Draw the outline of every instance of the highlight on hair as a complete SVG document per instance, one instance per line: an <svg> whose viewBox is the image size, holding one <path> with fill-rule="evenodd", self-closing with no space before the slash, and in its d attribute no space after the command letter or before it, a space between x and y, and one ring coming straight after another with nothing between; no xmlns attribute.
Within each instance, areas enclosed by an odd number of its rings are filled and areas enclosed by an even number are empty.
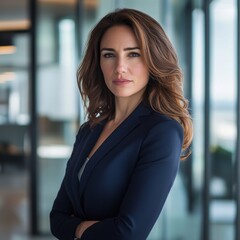
<svg viewBox="0 0 240 240"><path fill-rule="evenodd" d="M175 50L160 24L151 17L144 13L137 10L129 9L120 9L106 15L100 21L91 31L86 50L82 63L79 68L77 74L78 84L80 91L87 113L89 122L92 126L98 123L104 119L109 119L113 118L115 112L114 95L107 89L100 66L100 46L101 40L104 34L110 27L118 25L126 25L130 27L134 33L138 42L145 61L149 69L150 77L144 96L144 101L152 107L152 109L178 121L182 125L184 132L184 140L182 148L182 154L181 159L185 159L190 153L189 147L192 141L193 131L192 121L188 109L188 101L184 98L183 91L183 76L180 68Z"/></svg>

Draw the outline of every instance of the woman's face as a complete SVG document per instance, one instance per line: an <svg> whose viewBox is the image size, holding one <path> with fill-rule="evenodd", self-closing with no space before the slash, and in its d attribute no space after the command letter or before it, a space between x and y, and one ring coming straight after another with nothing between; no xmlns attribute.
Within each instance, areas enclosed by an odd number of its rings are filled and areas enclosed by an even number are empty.
<svg viewBox="0 0 240 240"><path fill-rule="evenodd" d="M148 67L144 61L140 47L134 34L130 27L122 25L118 26L114 26L108 29L103 36L100 45L100 64L101 68L104 78L106 84L109 89L116 97L121 98L129 98L141 99L148 83L149 75Z"/></svg>

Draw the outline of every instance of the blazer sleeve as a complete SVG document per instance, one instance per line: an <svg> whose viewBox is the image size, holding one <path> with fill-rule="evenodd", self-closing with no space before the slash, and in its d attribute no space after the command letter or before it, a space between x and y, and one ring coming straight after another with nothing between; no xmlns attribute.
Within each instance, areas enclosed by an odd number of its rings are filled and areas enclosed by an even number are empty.
<svg viewBox="0 0 240 240"><path fill-rule="evenodd" d="M58 239L63 240L72 239L70 240L74 239L76 227L80 224L82 220L81 219L74 216L74 212L72 206L72 205L67 195L67 193L65 188L64 179L63 181L60 188L60 189L56 198L54 202L53 207L50 213L50 226L52 234Z"/></svg>
<svg viewBox="0 0 240 240"><path fill-rule="evenodd" d="M149 234L162 209L168 194L171 188L177 173L181 151L183 138L183 130L180 124L174 120L170 120L159 123L148 132L142 144L138 161L130 181L127 191L120 207L118 217L106 219L94 224L85 231L82 236L81 240L100 240L104 239L125 240L145 240Z"/></svg>
<svg viewBox="0 0 240 240"><path fill-rule="evenodd" d="M68 172L69 167L72 163L72 160L74 155L77 151L77 143L82 136L84 135L83 133L85 124L83 124L80 128L76 137L76 138L71 156L67 164L65 175L61 184L60 188L53 204L52 211L51 209L50 216L50 229L53 235L58 239L63 240L74 239L75 235L75 230L78 225L82 220L74 215L74 211L71 200L70 199L66 190L65 178L69 171Z"/></svg>

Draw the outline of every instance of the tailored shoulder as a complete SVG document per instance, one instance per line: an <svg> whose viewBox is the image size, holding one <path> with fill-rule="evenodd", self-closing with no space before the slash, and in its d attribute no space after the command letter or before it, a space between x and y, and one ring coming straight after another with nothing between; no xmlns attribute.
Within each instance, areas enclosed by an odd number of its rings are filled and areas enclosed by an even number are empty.
<svg viewBox="0 0 240 240"><path fill-rule="evenodd" d="M150 127L151 129L155 127L163 130L165 127L165 130L170 128L175 129L180 132L183 132L183 128L181 124L178 121L163 114L155 111L152 111L150 115L147 118L145 122L146 125L147 123L152 127Z"/></svg>
<svg viewBox="0 0 240 240"><path fill-rule="evenodd" d="M152 110L151 114L149 116L150 119L154 119L162 122L165 121L172 121L177 122L176 120L169 117L168 116L161 113L157 112L153 110Z"/></svg>

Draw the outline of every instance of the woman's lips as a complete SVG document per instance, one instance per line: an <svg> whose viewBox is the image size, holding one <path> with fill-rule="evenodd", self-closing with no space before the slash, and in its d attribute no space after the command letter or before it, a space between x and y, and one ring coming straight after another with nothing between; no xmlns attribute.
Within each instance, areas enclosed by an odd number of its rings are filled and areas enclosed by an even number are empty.
<svg viewBox="0 0 240 240"><path fill-rule="evenodd" d="M113 80L113 83L116 85L126 85L132 82L132 80L124 79L117 79Z"/></svg>

